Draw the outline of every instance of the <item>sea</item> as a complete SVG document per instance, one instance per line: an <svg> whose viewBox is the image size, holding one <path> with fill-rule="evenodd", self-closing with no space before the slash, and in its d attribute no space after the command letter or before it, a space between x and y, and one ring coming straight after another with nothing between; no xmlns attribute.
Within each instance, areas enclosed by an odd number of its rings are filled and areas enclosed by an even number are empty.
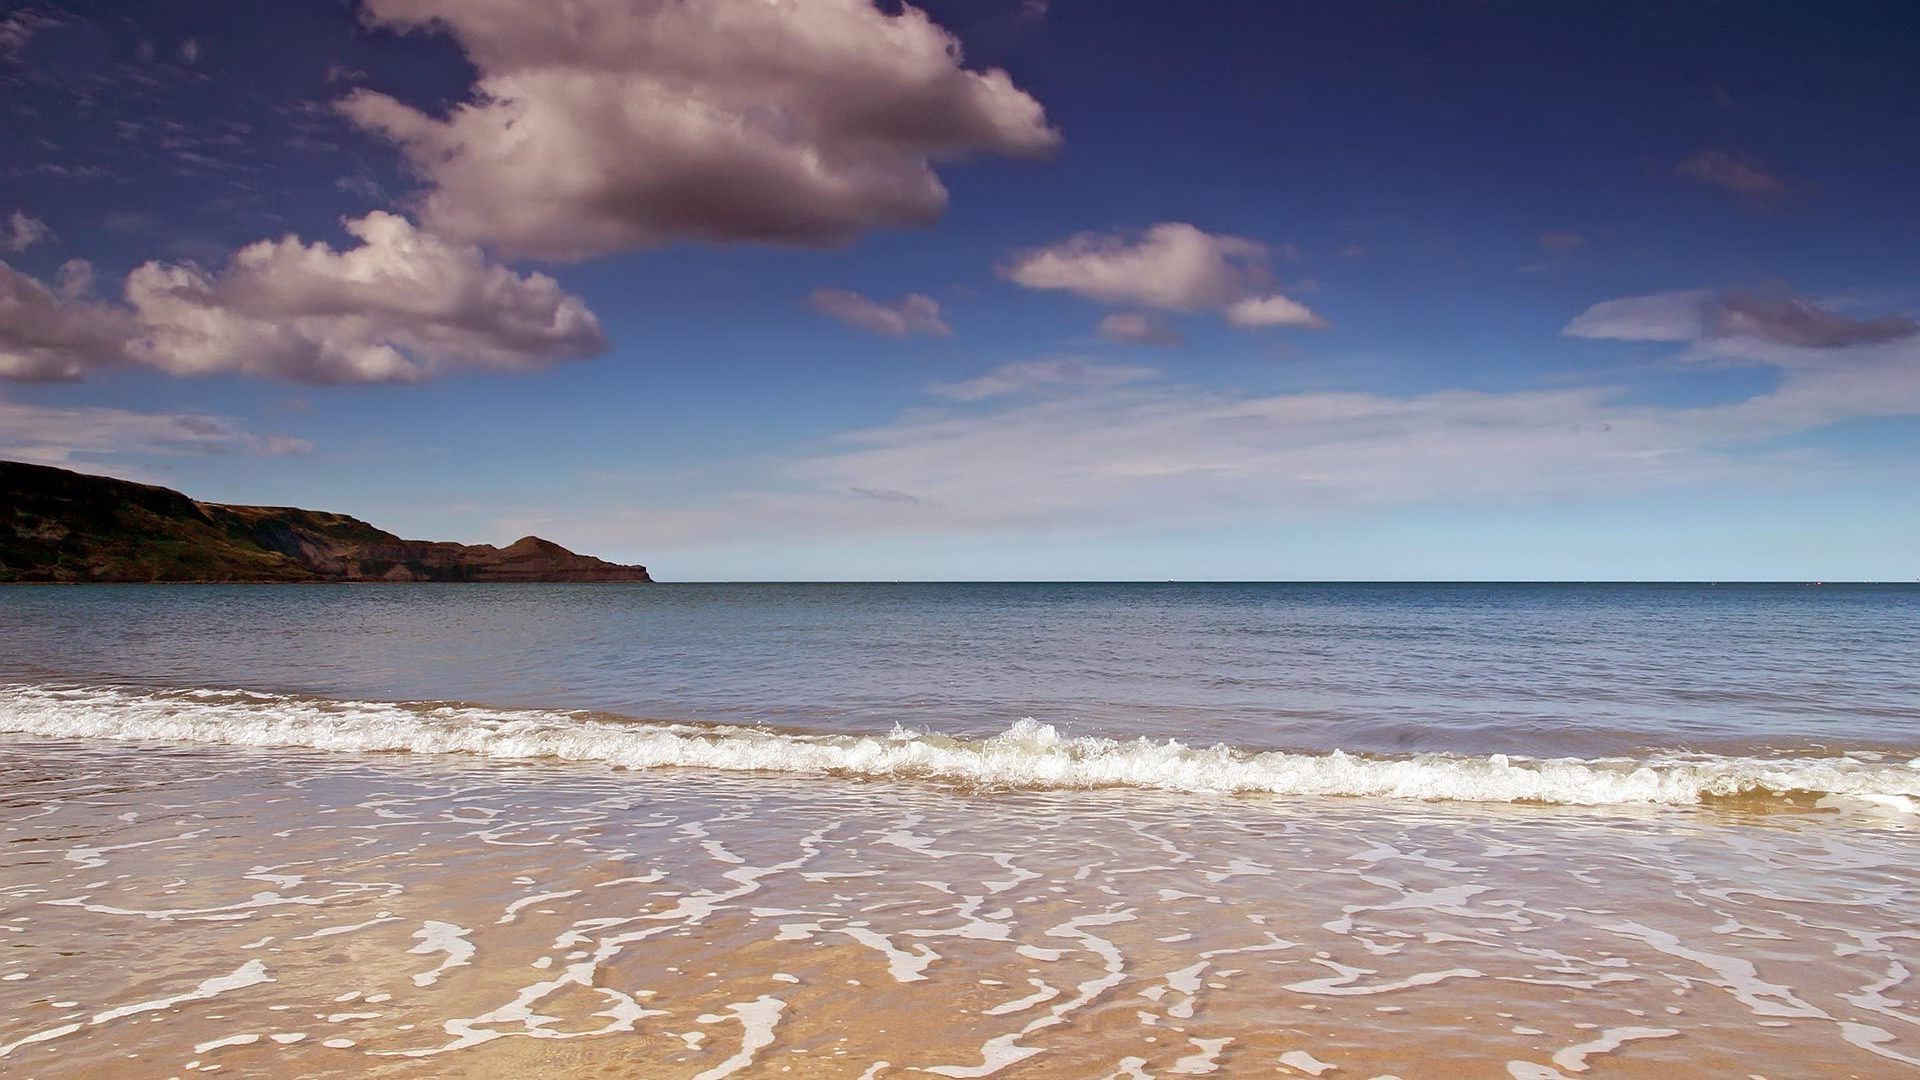
<svg viewBox="0 0 1920 1080"><path fill-rule="evenodd" d="M0 603L0 1074L30 1076L320 1075L754 1077L1583 1076L1881 1077L1920 1073L1920 584L876 583L868 584L9 586Z"/></svg>

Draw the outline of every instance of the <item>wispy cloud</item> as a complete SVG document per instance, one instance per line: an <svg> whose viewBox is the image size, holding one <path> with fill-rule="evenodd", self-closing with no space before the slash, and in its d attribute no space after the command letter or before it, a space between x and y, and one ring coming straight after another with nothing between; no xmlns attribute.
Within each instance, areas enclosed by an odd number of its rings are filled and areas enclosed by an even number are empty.
<svg viewBox="0 0 1920 1080"><path fill-rule="evenodd" d="M228 453L294 455L308 453L312 446L304 440L252 432L229 418L197 413L151 413L107 407L67 407L24 404L0 398L0 457L51 464L67 464L94 457Z"/></svg>
<svg viewBox="0 0 1920 1080"><path fill-rule="evenodd" d="M19 210L14 210L4 222L0 222L0 251L18 253L53 238L53 231L42 221Z"/></svg>
<svg viewBox="0 0 1920 1080"><path fill-rule="evenodd" d="M956 401L970 402L1043 392L1102 390L1155 378L1160 374L1156 369L1144 366L1091 363L1072 358L1049 358L1006 364L982 375L964 381L934 384L929 391L936 396Z"/></svg>
<svg viewBox="0 0 1920 1080"><path fill-rule="evenodd" d="M1097 332L1102 339L1120 343L1172 347L1184 343L1179 335L1160 320L1150 315L1134 312L1117 312L1105 316L1098 325Z"/></svg>
<svg viewBox="0 0 1920 1080"><path fill-rule="evenodd" d="M1828 350L1898 341L1920 333L1920 322L1903 315L1859 317L1823 308L1808 299L1782 292L1683 290L1623 298L1594 305L1571 321L1565 331L1569 336L1600 339L1675 342L1722 342L1715 355L1727 353L1726 343L1744 340L1799 349Z"/></svg>
<svg viewBox="0 0 1920 1080"><path fill-rule="evenodd" d="M781 533L799 536L1052 532L1083 535L1127 529L1306 519L1423 502L1478 506L1588 498L1651 490L1737 484L1776 486L1830 475L1832 463L1816 451L1780 449L1776 440L1859 418L1920 415L1920 336L1892 336L1893 319L1852 319L1844 332L1822 318L1811 333L1799 313L1730 330L1699 315L1723 293L1696 289L1629 308L1646 297L1597 305L1570 324L1568 334L1671 342L1685 359L1761 365L1778 374L1774 386L1738 400L1706 405L1664 405L1612 385L1499 391L1234 393L1154 379L1156 372L1059 358L1007 365L971 380L931 387L933 396L954 404L910 409L890 423L843 434L817 452L782 464L782 484L585 524L617 545L659 548L717 543L780 523ZM873 498L872 492L910 493L911 501ZM1751 314L1753 306L1735 299L1724 310Z"/></svg>
<svg viewBox="0 0 1920 1080"><path fill-rule="evenodd" d="M914 335L951 336L952 330L943 318L940 304L932 298L919 293L909 294L892 301L879 301L849 290L822 288L811 293L807 301L810 307L849 326L885 336L903 338Z"/></svg>
<svg viewBox="0 0 1920 1080"><path fill-rule="evenodd" d="M1750 200L1761 202L1776 200L1786 195L1789 187L1785 181L1747 158L1719 149L1704 149L1684 159L1675 166L1678 175Z"/></svg>
<svg viewBox="0 0 1920 1080"><path fill-rule="evenodd" d="M63 23L61 18L36 8L26 7L0 15L0 61L16 63L22 59L31 41L42 32Z"/></svg>
<svg viewBox="0 0 1920 1080"><path fill-rule="evenodd" d="M1739 292L1722 296L1711 310L1714 333L1721 337L1751 337L1795 347L1817 349L1836 349L1901 340L1920 332L1920 324L1910 317L1893 315L1860 318L1821 308L1807 299L1792 295Z"/></svg>

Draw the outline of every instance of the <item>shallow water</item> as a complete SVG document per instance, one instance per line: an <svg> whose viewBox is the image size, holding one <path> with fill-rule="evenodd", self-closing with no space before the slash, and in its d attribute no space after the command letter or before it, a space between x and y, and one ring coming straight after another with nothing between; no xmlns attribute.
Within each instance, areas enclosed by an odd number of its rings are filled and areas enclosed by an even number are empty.
<svg viewBox="0 0 1920 1080"><path fill-rule="evenodd" d="M17 1075L90 1075L125 1064L145 1074L343 1075L946 1076L1262 1075L1441 1076L1890 1076L1920 1062L1910 972L1920 965L1920 871L1907 815L1721 811L1702 807L1582 809L1173 795L1132 791L967 794L911 783L829 782L684 771L636 776L595 765L486 764L458 758L30 741L0 742L7 843L0 867L7 949L0 958L0 1066Z"/></svg>
<svg viewBox="0 0 1920 1080"><path fill-rule="evenodd" d="M1651 1076L1872 1077L1920 1073L1920 812L1920 590L1903 587L1148 586L162 587L0 589L0 1073L24 1075L732 1076Z"/></svg>

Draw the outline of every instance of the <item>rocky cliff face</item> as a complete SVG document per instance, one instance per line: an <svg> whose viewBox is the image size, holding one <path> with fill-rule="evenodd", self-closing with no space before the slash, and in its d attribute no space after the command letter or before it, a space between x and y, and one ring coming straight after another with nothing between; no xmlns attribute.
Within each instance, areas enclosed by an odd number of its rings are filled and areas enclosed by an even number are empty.
<svg viewBox="0 0 1920 1080"><path fill-rule="evenodd" d="M506 547L403 539L350 516L302 509L201 503L169 489L24 463L0 462L0 582L288 582L311 581L583 582L650 582L646 568L610 563L529 535Z"/></svg>

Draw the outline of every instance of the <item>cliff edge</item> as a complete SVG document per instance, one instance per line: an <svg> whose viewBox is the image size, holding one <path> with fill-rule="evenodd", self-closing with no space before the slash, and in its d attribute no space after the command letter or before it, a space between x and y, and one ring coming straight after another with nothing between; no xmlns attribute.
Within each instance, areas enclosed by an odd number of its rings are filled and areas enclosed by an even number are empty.
<svg viewBox="0 0 1920 1080"><path fill-rule="evenodd" d="M529 535L505 547L403 539L347 515L293 508L202 503L171 489L30 464L0 461L0 582L650 582L646 567L611 563Z"/></svg>

